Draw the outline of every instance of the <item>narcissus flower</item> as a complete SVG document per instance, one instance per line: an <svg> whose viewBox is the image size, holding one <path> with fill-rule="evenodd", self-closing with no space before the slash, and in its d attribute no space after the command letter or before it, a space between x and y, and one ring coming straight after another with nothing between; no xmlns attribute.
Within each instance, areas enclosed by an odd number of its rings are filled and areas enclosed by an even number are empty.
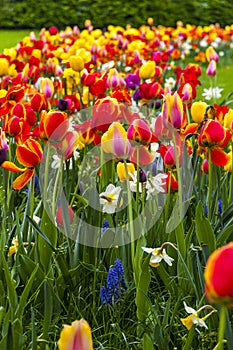
<svg viewBox="0 0 233 350"><path fill-rule="evenodd" d="M103 212L105 212L111 214L115 213L116 210L118 205L119 196L121 191L121 187L119 186L115 187L113 184L109 184L106 189L105 192L100 193L99 196L100 200L100 204L103 205ZM122 204L122 200L119 205L120 207Z"/></svg>
<svg viewBox="0 0 233 350"><path fill-rule="evenodd" d="M7 170L14 172L21 172L22 174L14 180L13 185L13 189L18 190L22 189L31 179L35 172L35 167L42 161L43 157L43 152L41 147L39 143L32 139L27 139L22 145L18 145L16 149L16 157L19 163L26 168L20 168L16 165L10 161L6 161L2 163L1 167Z"/></svg>
<svg viewBox="0 0 233 350"><path fill-rule="evenodd" d="M143 251L144 251L149 254L151 254L150 262L149 264L153 267L157 267L159 266L161 261L163 260L170 266L172 266L172 262L175 260L172 258L166 253L165 246L166 243L164 243L161 247L157 248L152 248L142 247Z"/></svg>
<svg viewBox="0 0 233 350"><path fill-rule="evenodd" d="M63 328L60 335L60 339L58 341L58 349L61 350L93 350L93 343L92 338L91 329L87 321L83 319L79 320L73 321L71 325L63 325Z"/></svg>
<svg viewBox="0 0 233 350"><path fill-rule="evenodd" d="M226 245L215 250L209 257L207 261L205 270L204 274L205 282L205 287L206 295L207 299L216 304L226 305L228 307L233 307L233 263L232 265L233 257L233 242L231 242Z"/></svg>
<svg viewBox="0 0 233 350"><path fill-rule="evenodd" d="M213 313L217 311L213 307L209 305L205 305L197 310L194 309L194 308L187 306L187 305L184 301L184 307L186 312L190 315L185 318L182 318L180 319L184 326L189 330L191 329L193 325L199 326L208 329L207 324L206 326L205 320ZM211 312L203 317L204 318L200 318L198 314L205 309L211 309Z"/></svg>

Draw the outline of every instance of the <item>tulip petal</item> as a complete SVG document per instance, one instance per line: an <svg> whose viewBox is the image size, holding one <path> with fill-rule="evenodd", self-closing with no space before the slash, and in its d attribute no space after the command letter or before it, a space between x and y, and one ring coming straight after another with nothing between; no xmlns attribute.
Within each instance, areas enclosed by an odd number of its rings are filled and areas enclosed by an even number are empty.
<svg viewBox="0 0 233 350"><path fill-rule="evenodd" d="M21 190L30 180L33 176L35 171L34 169L27 169L25 172L15 179L12 186L14 190Z"/></svg>
<svg viewBox="0 0 233 350"><path fill-rule="evenodd" d="M4 161L1 165L1 167L7 170L14 172L23 172L27 169L25 167L24 169L17 167L19 166L17 166L12 162L8 161Z"/></svg>
<svg viewBox="0 0 233 350"><path fill-rule="evenodd" d="M211 155L211 162L216 165L219 166L226 166L230 160L230 155L225 152L220 148L218 147L214 147L213 149L212 147L210 151Z"/></svg>

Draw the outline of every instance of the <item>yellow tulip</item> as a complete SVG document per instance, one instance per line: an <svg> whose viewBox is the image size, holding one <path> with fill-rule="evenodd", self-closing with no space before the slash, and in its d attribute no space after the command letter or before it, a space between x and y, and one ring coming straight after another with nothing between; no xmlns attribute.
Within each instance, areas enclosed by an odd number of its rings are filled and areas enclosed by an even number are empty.
<svg viewBox="0 0 233 350"><path fill-rule="evenodd" d="M84 68L84 62L82 58L83 57L78 56L74 56L74 55L69 58L70 67L71 67L74 71L79 72L83 70Z"/></svg>
<svg viewBox="0 0 233 350"><path fill-rule="evenodd" d="M233 130L233 109L229 109L229 110L226 114L224 118L224 127L228 129Z"/></svg>
<svg viewBox="0 0 233 350"><path fill-rule="evenodd" d="M120 162L117 165L117 173L120 181L125 181L127 177L126 176L126 171L124 163ZM135 169L135 167L133 163L127 163L128 175L129 180L132 180L132 175L134 175Z"/></svg>
<svg viewBox="0 0 233 350"><path fill-rule="evenodd" d="M79 320L73 321L71 325L64 325L60 335L60 339L58 341L58 349L61 350L93 350L93 343L92 338L91 329L87 321L83 319Z"/></svg>
<svg viewBox="0 0 233 350"><path fill-rule="evenodd" d="M140 78L145 80L148 79L153 78L155 74L155 62L150 60L141 66L141 67L139 71L139 76Z"/></svg>
<svg viewBox="0 0 233 350"><path fill-rule="evenodd" d="M0 76L8 75L9 62L8 61L6 58L0 58Z"/></svg>
<svg viewBox="0 0 233 350"><path fill-rule="evenodd" d="M193 121L197 123L201 123L204 119L205 111L206 113L207 104L205 102L199 101L198 102L194 102L191 107L191 114Z"/></svg>

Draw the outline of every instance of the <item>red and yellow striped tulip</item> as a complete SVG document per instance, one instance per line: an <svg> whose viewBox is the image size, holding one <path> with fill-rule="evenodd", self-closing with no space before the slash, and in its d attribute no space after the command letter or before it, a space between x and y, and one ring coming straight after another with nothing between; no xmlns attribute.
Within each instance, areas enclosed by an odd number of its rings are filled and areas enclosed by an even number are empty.
<svg viewBox="0 0 233 350"><path fill-rule="evenodd" d="M43 110L40 115L40 134L41 138L46 139L52 141L56 141L58 142L62 140L65 136L68 130L69 125L68 116L66 112L58 111L53 111L47 112Z"/></svg>

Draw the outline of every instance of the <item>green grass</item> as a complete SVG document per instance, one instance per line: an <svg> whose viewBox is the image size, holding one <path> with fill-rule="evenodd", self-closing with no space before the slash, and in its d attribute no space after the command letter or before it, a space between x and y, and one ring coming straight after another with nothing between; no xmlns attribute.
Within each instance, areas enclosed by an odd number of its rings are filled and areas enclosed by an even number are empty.
<svg viewBox="0 0 233 350"><path fill-rule="evenodd" d="M29 35L31 31L30 29L25 29L27 30L0 30L0 53L2 53L5 47L6 48L10 48L16 46L16 44L24 38L24 37ZM38 30L34 32L38 34Z"/></svg>

